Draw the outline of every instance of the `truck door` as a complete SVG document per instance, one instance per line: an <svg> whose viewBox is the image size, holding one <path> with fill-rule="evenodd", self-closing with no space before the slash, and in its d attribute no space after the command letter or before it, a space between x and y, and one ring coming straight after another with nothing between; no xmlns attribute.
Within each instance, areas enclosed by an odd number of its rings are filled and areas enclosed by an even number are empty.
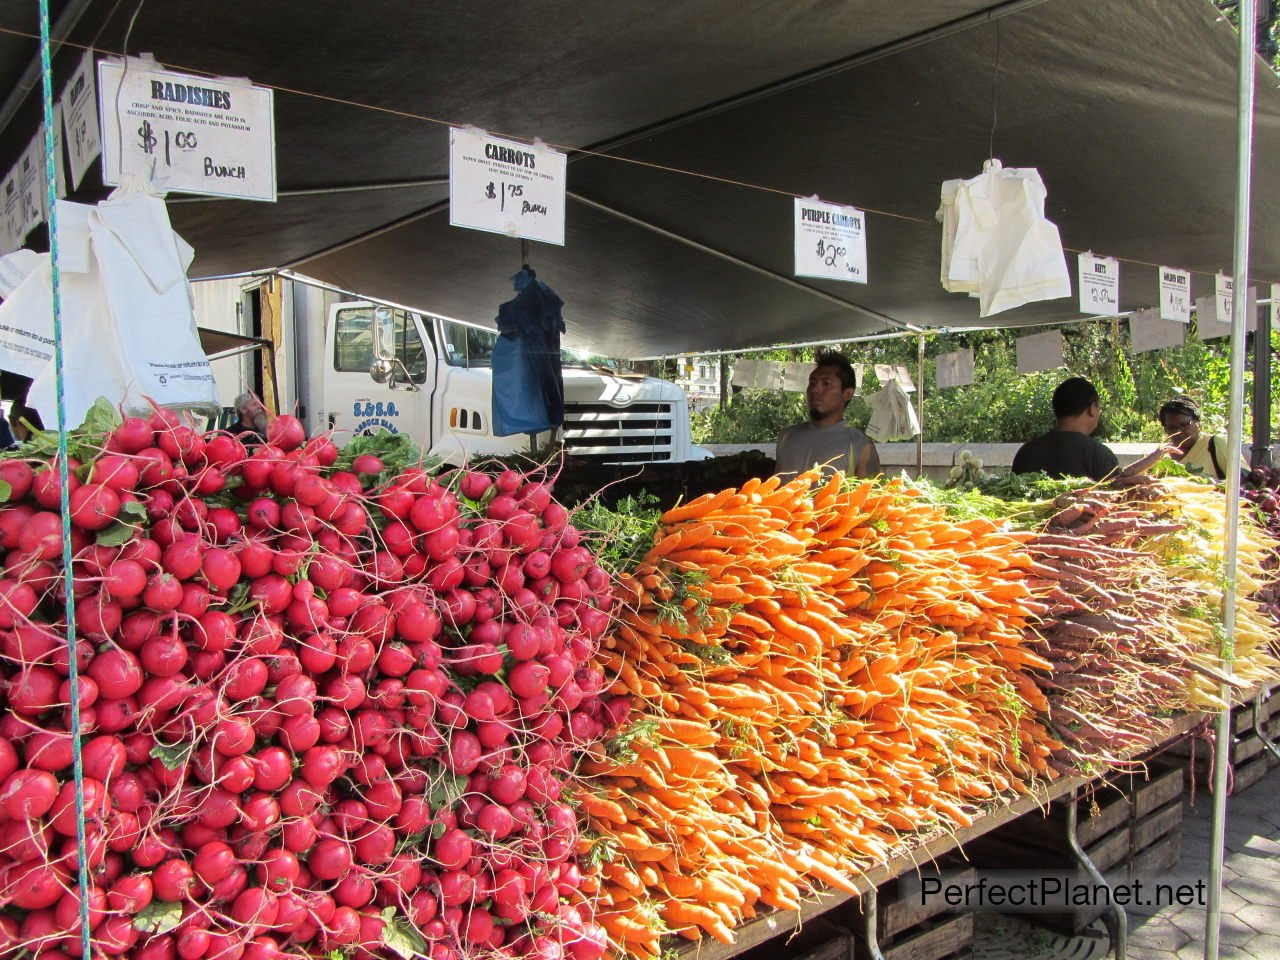
<svg viewBox="0 0 1280 960"><path fill-rule="evenodd" d="M352 436L384 430L406 433L424 448L429 447L430 377L434 364L416 317L408 312L369 303L339 303L331 307L324 392L328 423L339 433L339 444Z"/></svg>

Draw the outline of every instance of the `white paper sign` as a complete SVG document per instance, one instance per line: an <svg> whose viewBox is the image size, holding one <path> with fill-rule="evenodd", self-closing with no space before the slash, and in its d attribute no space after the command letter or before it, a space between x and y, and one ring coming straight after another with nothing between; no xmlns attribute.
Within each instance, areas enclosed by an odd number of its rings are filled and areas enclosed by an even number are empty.
<svg viewBox="0 0 1280 960"><path fill-rule="evenodd" d="M895 381L899 383L905 393L915 392L915 387L909 372L904 365L874 364L873 368L881 388L890 382Z"/></svg>
<svg viewBox="0 0 1280 960"><path fill-rule="evenodd" d="M1232 318L1232 298L1234 279L1218 272L1215 276L1215 319L1223 323L1230 323Z"/></svg>
<svg viewBox="0 0 1280 960"><path fill-rule="evenodd" d="M1163 319L1189 323L1192 300L1191 293L1190 274L1186 271L1163 266L1158 268L1159 272L1160 305L1159 314Z"/></svg>
<svg viewBox="0 0 1280 960"><path fill-rule="evenodd" d="M54 150L56 189L56 195L58 199L65 199L67 195L66 173L64 158L64 149L65 139L61 103L55 103L53 113L54 139Z"/></svg>
<svg viewBox="0 0 1280 960"><path fill-rule="evenodd" d="M1142 353L1181 345L1185 340L1187 326L1181 322L1162 319L1157 308L1144 309L1130 314L1129 323L1131 346L1133 353Z"/></svg>
<svg viewBox="0 0 1280 960"><path fill-rule="evenodd" d="M47 194L44 126L43 122L20 159L18 179L20 196L21 214L19 233L24 237L47 220L48 199Z"/></svg>
<svg viewBox="0 0 1280 960"><path fill-rule="evenodd" d="M862 363L858 363L853 365L855 377L855 396L863 396L863 389L866 372L866 365Z"/></svg>
<svg viewBox="0 0 1280 960"><path fill-rule="evenodd" d="M744 359L736 362L732 373L731 382L734 386L757 389L781 389L783 382L783 367L780 362Z"/></svg>
<svg viewBox="0 0 1280 960"><path fill-rule="evenodd" d="M814 200L797 198L794 202L794 221L795 275L862 283L867 283L866 214L856 208Z"/></svg>
<svg viewBox="0 0 1280 960"><path fill-rule="evenodd" d="M1196 331L1198 339L1205 341L1230 336L1232 331L1230 318L1231 304L1231 295L1227 294L1225 304L1221 303L1217 292L1213 295L1208 295L1196 299L1197 317ZM1258 292L1257 288L1250 288L1247 295L1247 309L1245 321L1245 332L1254 332L1257 326L1256 305ZM1232 278L1226 278L1229 287ZM1226 307L1220 314L1220 307Z"/></svg>
<svg viewBox="0 0 1280 960"><path fill-rule="evenodd" d="M450 225L539 241L563 246L565 241L565 209L566 155L560 152L540 145L532 145L490 136L479 130L452 128L450 132Z"/></svg>
<svg viewBox="0 0 1280 960"><path fill-rule="evenodd" d="M146 61L130 59L127 72L120 61L103 61L98 64L100 114L102 119L103 181L111 185L120 184L122 175L137 175L163 190L268 201L276 200L273 91L237 79L191 76L161 69Z"/></svg>
<svg viewBox="0 0 1280 960"><path fill-rule="evenodd" d="M101 138L92 51L86 51L59 101L63 114L63 122L70 161L73 188L79 186L86 172L101 151Z"/></svg>
<svg viewBox="0 0 1280 960"><path fill-rule="evenodd" d="M16 165L4 177L0 184L0 255L5 255L13 252L21 246L25 239L25 234L20 233L22 217L19 177L19 170Z"/></svg>
<svg viewBox="0 0 1280 960"><path fill-rule="evenodd" d="M785 369L783 377L783 390L791 392L806 392L808 387L809 379L813 366L806 364L788 364Z"/></svg>
<svg viewBox="0 0 1280 960"><path fill-rule="evenodd" d="M1063 365L1064 360L1062 335L1060 331L1049 332L1022 337L1016 340L1017 367L1020 374L1024 374L1053 369Z"/></svg>
<svg viewBox="0 0 1280 960"><path fill-rule="evenodd" d="M938 389L944 389L968 385L974 383L974 355L971 347L940 355L936 359L936 379Z"/></svg>
<svg viewBox="0 0 1280 960"><path fill-rule="evenodd" d="M1097 257L1083 252L1078 258L1080 312L1087 314L1105 316L1119 316L1119 262L1113 258Z"/></svg>

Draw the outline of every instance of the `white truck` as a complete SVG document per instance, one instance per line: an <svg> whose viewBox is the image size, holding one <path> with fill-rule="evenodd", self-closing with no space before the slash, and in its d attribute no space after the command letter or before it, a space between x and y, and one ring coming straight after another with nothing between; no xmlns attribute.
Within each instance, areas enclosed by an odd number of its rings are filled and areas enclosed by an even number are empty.
<svg viewBox="0 0 1280 960"><path fill-rule="evenodd" d="M548 435L495 437L491 413L492 373L489 363L498 332L481 326L369 300L343 300L338 293L275 276L267 283L223 280L195 283L197 318L202 327L217 326L230 333L273 340L282 369L274 372L282 409L297 408L310 431L334 428L340 441L378 428L409 434L426 451L456 465L468 458L524 451L553 439ZM568 455L606 464L673 462L707 458L711 453L691 444L687 398L677 384L625 372L565 350L563 357L565 423L561 437ZM224 400L246 388L270 394L263 382L262 354L247 353L214 363Z"/></svg>

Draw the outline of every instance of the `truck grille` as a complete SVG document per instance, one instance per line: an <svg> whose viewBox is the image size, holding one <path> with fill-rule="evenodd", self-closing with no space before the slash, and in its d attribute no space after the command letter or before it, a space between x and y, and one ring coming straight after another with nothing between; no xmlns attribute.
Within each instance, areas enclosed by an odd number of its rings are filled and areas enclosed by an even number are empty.
<svg viewBox="0 0 1280 960"><path fill-rule="evenodd" d="M641 402L620 408L606 403L565 403L564 444L568 455L594 460L603 463L640 463L672 460L672 422L671 403Z"/></svg>

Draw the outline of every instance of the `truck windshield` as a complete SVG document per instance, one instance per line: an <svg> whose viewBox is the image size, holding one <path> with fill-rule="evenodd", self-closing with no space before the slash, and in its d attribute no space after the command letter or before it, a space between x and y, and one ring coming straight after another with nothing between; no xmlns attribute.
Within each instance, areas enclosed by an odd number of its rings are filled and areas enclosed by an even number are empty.
<svg viewBox="0 0 1280 960"><path fill-rule="evenodd" d="M473 368L491 366L493 351L500 335L495 331L448 320L441 318L446 363L452 366ZM606 368L612 371L620 370L618 362L614 359L568 349L561 349L561 362L563 367L577 367Z"/></svg>

